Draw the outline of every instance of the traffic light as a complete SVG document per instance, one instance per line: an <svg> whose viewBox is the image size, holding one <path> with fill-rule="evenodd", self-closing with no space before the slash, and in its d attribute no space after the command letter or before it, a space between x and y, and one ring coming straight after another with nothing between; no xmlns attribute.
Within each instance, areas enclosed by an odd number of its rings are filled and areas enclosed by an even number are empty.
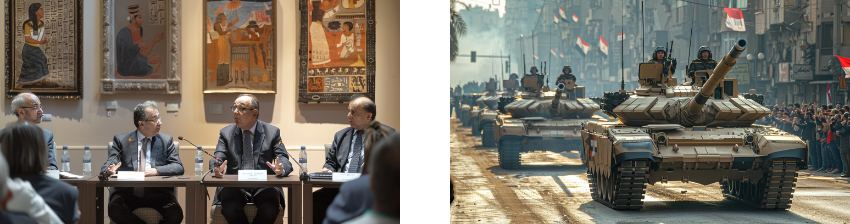
<svg viewBox="0 0 850 224"><path fill-rule="evenodd" d="M471 51L471 63L475 63L476 61L476 51Z"/></svg>
<svg viewBox="0 0 850 224"><path fill-rule="evenodd" d="M510 73L510 61L505 61L505 71L509 73Z"/></svg>

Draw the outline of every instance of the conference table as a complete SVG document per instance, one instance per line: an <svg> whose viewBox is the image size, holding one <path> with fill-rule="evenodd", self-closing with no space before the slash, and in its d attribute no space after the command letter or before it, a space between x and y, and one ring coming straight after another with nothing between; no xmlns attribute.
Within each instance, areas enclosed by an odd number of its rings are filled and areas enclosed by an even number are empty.
<svg viewBox="0 0 850 224"><path fill-rule="evenodd" d="M301 203L295 203L301 201L302 195L302 184L297 175L292 175L285 177L278 177L274 175L267 175L266 181L239 181L237 175L226 175L222 178L206 177L203 184L196 180L196 191L194 191L196 200L195 199L194 212L195 220L202 220L206 219L208 210L210 205L207 205L206 194L206 187L284 187L288 196L285 198L288 209L288 219L287 223L301 223L302 209ZM210 197L214 197L214 192L209 192Z"/></svg>
<svg viewBox="0 0 850 224"><path fill-rule="evenodd" d="M303 204L302 202L304 212L303 223L313 223L313 192L312 188L316 187L327 188L338 188L345 182L335 182L330 179L311 179L303 182Z"/></svg>
<svg viewBox="0 0 850 224"><path fill-rule="evenodd" d="M75 187L78 191L78 207L82 212L87 206L85 198L91 198L86 189L88 188L87 181L93 177L91 176L85 176L80 179L60 179L61 181L69 184ZM81 223L90 223L94 222L93 216L89 213L81 212L78 222Z"/></svg>
<svg viewBox="0 0 850 224"><path fill-rule="evenodd" d="M102 224L104 221L104 192L103 188L108 187L185 187L185 200L186 204L183 208L187 214L184 218L184 223L204 223L203 219L199 220L188 211L195 211L196 199L196 192L199 187L198 180L191 176L185 179L181 179L177 177L163 178L163 176L150 176L144 178L144 181L138 180L125 180L119 181L115 178L111 178L107 181L100 181L99 178L92 178L87 181L86 193L87 197L80 197L81 201L80 206L83 214L94 214L94 217L89 216L86 221L80 221L80 223L93 223Z"/></svg>

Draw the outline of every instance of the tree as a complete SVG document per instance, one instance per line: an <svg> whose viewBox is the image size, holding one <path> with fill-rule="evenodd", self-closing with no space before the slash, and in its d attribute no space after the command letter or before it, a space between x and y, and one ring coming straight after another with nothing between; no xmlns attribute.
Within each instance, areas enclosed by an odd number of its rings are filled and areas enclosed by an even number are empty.
<svg viewBox="0 0 850 224"><path fill-rule="evenodd" d="M457 11L455 9L455 5L458 4L462 5L464 8L468 9L468 5L462 2L458 2L458 0L450 0L451 5L450 8L450 19L451 17L450 26L450 62L454 62L458 54L459 47L458 38L465 36L466 32L466 26L464 21Z"/></svg>

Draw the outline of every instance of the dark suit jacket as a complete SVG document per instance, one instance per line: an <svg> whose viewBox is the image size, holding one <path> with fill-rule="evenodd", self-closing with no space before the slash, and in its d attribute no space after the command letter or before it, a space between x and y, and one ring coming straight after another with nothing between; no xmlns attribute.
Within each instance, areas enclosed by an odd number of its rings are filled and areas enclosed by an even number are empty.
<svg viewBox="0 0 850 224"><path fill-rule="evenodd" d="M46 142L47 150L48 168L51 170L59 170L57 165L56 158L55 148L55 144L53 140L53 133L45 129L41 129L43 130L43 134ZM0 135L2 135L5 129L0 129Z"/></svg>
<svg viewBox="0 0 850 224"><path fill-rule="evenodd" d="M162 176L184 175L184 168L180 159L178 150L173 143L173 136L161 133L151 138L151 166L157 169ZM120 161L122 164L116 171L133 171L138 170L136 166L138 154L139 145L142 141L138 137L137 131L131 131L131 132L115 135L113 139L113 145L109 152L109 156L101 169L101 173L106 171L110 164L116 164ZM145 188L145 194L160 194L174 196L173 188L169 187L162 187L160 188ZM116 192L125 191L133 193L133 187L117 187L115 188L110 188L110 197Z"/></svg>
<svg viewBox="0 0 850 224"><path fill-rule="evenodd" d="M14 212L8 211L2 211L4 212L0 212L0 223L4 223L25 224L37 224L37 222L27 214L25 213Z"/></svg>
<svg viewBox="0 0 850 224"><path fill-rule="evenodd" d="M339 131L335 134L331 149L326 152L326 161L323 167L328 169L334 172L341 172L344 170L343 167L348 161L348 157L351 147L352 136L356 130L350 126ZM396 132L396 130L388 126L381 124L384 127L388 128L392 130L392 132Z"/></svg>
<svg viewBox="0 0 850 224"><path fill-rule="evenodd" d="M266 170L268 175L275 175L274 171L266 165L266 162L272 163L276 156L285 168L282 176L288 176L293 170L292 165L286 152L280 136L280 130L276 127L261 121L257 121L253 139L254 169L261 170ZM242 131L234 124L221 128L219 138L215 153L215 157L228 162L225 173L226 175L237 175L242 165ZM213 204L220 204L220 199L219 195L221 188L220 186L216 191ZM283 198L282 188L278 187L276 189L280 194L280 203L285 209L285 201ZM211 170L214 166L214 157L209 164Z"/></svg>
<svg viewBox="0 0 850 224"><path fill-rule="evenodd" d="M79 218L77 211L79 208L77 203L78 199L78 192L75 187L62 181L40 174L29 174L25 175L12 175L11 178L20 178L23 180L29 181L32 186L43 199L45 202L63 222L67 224L72 223L76 223Z"/></svg>
<svg viewBox="0 0 850 224"><path fill-rule="evenodd" d="M371 209L374 204L374 196L371 190L371 179L369 174L365 174L357 179L346 182L342 184L337 195L327 210L323 224L338 224L355 218L363 214L367 209Z"/></svg>

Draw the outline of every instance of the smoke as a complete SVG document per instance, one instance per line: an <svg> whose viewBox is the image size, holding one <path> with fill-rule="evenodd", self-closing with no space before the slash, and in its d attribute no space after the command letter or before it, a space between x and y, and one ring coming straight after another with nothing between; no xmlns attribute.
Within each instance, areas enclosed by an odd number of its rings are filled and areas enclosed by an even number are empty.
<svg viewBox="0 0 850 224"><path fill-rule="evenodd" d="M450 66L450 85L453 87L473 81L481 82L485 82L497 75L496 80L508 79L509 73L504 74L504 78L502 78L502 72L504 69L504 63L507 59L477 57L475 63L470 62L470 57L459 57ZM480 24L472 24L470 20L467 20L468 31L466 36L459 38L459 49L458 54L463 55L470 55L470 51L476 51L478 55L491 55L499 56L501 50L505 57L509 53L503 50L505 43L504 38L505 34L501 27L480 27Z"/></svg>

